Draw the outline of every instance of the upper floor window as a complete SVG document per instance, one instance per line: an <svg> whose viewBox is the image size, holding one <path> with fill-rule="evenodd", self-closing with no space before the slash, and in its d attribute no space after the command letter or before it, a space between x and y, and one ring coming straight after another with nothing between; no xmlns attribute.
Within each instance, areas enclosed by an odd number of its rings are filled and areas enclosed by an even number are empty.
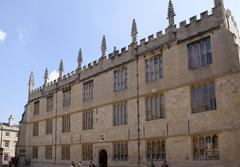
<svg viewBox="0 0 240 167"><path fill-rule="evenodd" d="M145 143L147 144L146 149L147 147L147 159L150 160L164 160L166 159L166 155L165 140L155 139L151 139L153 140L149 140Z"/></svg>
<svg viewBox="0 0 240 167"><path fill-rule="evenodd" d="M33 136L38 136L39 134L39 122L35 122L34 124L33 122Z"/></svg>
<svg viewBox="0 0 240 167"><path fill-rule="evenodd" d="M113 106L113 124L114 126L123 125L128 123L128 116L127 107L127 103L120 103L122 104L117 104Z"/></svg>
<svg viewBox="0 0 240 167"><path fill-rule="evenodd" d="M47 112L49 112L53 111L53 96L49 96L48 98L47 96Z"/></svg>
<svg viewBox="0 0 240 167"><path fill-rule="evenodd" d="M39 111L40 103L41 102L37 101L35 102L34 103L34 115L39 115Z"/></svg>
<svg viewBox="0 0 240 167"><path fill-rule="evenodd" d="M62 148L62 160L70 160L70 145L63 145Z"/></svg>
<svg viewBox="0 0 240 167"><path fill-rule="evenodd" d="M32 149L32 158L34 159L38 159L38 147L37 146L33 146Z"/></svg>
<svg viewBox="0 0 240 167"><path fill-rule="evenodd" d="M157 80L162 79L163 79L163 60L162 55L158 55L156 56L155 56L149 59L146 59L145 63L146 65L146 81L148 82Z"/></svg>
<svg viewBox="0 0 240 167"><path fill-rule="evenodd" d="M146 97L146 103L147 119L148 121L153 120L165 118L165 113L164 100L164 96L162 95L155 94L157 95L154 95Z"/></svg>
<svg viewBox="0 0 240 167"><path fill-rule="evenodd" d="M52 146L46 146L45 151L45 158L48 159L52 159Z"/></svg>
<svg viewBox="0 0 240 167"><path fill-rule="evenodd" d="M4 140L4 147L7 148L9 147L10 141L8 140Z"/></svg>
<svg viewBox="0 0 240 167"><path fill-rule="evenodd" d="M93 129L93 111L89 111L87 112L83 112L83 130L86 130Z"/></svg>
<svg viewBox="0 0 240 167"><path fill-rule="evenodd" d="M46 121L46 135L48 135L52 134L53 124L53 119L49 119L47 120Z"/></svg>
<svg viewBox="0 0 240 167"><path fill-rule="evenodd" d="M209 36L208 38L200 39L202 40L189 44L188 45L188 53L189 65L189 69L195 69L208 64L212 64L212 58L211 41Z"/></svg>
<svg viewBox="0 0 240 167"><path fill-rule="evenodd" d="M84 94L84 101L88 101L93 99L93 80L86 82L83 84L83 86L84 92L83 90Z"/></svg>
<svg viewBox="0 0 240 167"><path fill-rule="evenodd" d="M83 144L82 147L82 156L84 161L88 161L93 159L93 148L92 144Z"/></svg>
<svg viewBox="0 0 240 167"><path fill-rule="evenodd" d="M192 138L193 148L193 159L196 160L218 160L219 158L219 153L218 136L216 135L209 135L207 136L196 136Z"/></svg>
<svg viewBox="0 0 240 167"><path fill-rule="evenodd" d="M128 160L128 142L117 142L113 144L114 152L114 160Z"/></svg>
<svg viewBox="0 0 240 167"><path fill-rule="evenodd" d="M71 89L69 89L64 91L63 92L63 107L66 107L70 105L71 103Z"/></svg>
<svg viewBox="0 0 240 167"><path fill-rule="evenodd" d="M5 132L5 136L8 137L10 137L10 132Z"/></svg>
<svg viewBox="0 0 240 167"><path fill-rule="evenodd" d="M128 85L128 77L127 68L123 67L125 68L121 68L114 71L114 90L115 92L120 91L126 89L127 89Z"/></svg>
<svg viewBox="0 0 240 167"><path fill-rule="evenodd" d="M9 161L9 154L5 153L4 152L3 159L5 161Z"/></svg>
<svg viewBox="0 0 240 167"><path fill-rule="evenodd" d="M70 115L69 114L67 115L62 116L62 131L63 133L68 132L70 132Z"/></svg>
<svg viewBox="0 0 240 167"><path fill-rule="evenodd" d="M192 112L195 113L207 111L215 110L217 109L215 93L215 87L214 82L210 81L211 82L200 83L202 84L193 85L191 89L191 94Z"/></svg>

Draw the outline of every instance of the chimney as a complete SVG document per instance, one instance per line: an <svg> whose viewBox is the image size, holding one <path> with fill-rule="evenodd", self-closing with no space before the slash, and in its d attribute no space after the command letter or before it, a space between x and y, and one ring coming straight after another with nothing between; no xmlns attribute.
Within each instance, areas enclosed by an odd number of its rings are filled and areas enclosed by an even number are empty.
<svg viewBox="0 0 240 167"><path fill-rule="evenodd" d="M13 121L14 119L13 115L10 115L9 120L8 118L8 122L9 126L12 126L13 125Z"/></svg>

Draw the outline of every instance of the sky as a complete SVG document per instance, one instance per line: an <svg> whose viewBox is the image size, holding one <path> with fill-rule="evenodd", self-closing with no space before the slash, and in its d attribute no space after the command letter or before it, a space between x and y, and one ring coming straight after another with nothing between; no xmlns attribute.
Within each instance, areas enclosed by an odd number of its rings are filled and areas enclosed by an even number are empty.
<svg viewBox="0 0 240 167"><path fill-rule="evenodd" d="M100 57L101 53L100 49L102 37L105 33L107 42L107 52L111 53L115 45L119 49L127 46L132 41L130 36L132 19L136 19L138 30L138 40L145 38L161 30L164 31L167 26L167 12L168 0L68 0L1 0L0 11L0 69L1 73L0 88L0 122L7 122L8 118L11 113L15 118L15 123L18 123L24 110L24 106L27 102L28 88L28 83L30 72L34 70L35 80L35 89L43 84L43 77L46 66L50 74L51 79L56 77L60 60L63 59L65 73L75 70L77 66L77 57L79 48L81 48L83 53L83 64L85 65L96 60ZM178 26L179 21L187 20L189 23L189 18L195 15L199 17L200 13L206 10L211 11L215 0L172 0L175 8L176 16L175 21ZM225 8L231 10L239 26L240 23L240 12L239 8L240 4L240 0L225 0Z"/></svg>

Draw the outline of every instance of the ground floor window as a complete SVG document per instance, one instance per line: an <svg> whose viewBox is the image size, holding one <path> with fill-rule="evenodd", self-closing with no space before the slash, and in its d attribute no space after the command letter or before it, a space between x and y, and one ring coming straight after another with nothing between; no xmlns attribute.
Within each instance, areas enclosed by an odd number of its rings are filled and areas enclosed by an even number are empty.
<svg viewBox="0 0 240 167"><path fill-rule="evenodd" d="M193 148L193 159L196 160L218 160L219 158L218 138L218 136L216 135L209 135L207 136L196 136L192 138Z"/></svg>
<svg viewBox="0 0 240 167"><path fill-rule="evenodd" d="M128 160L128 143L126 142L117 142L113 144L114 152L114 160Z"/></svg>
<svg viewBox="0 0 240 167"><path fill-rule="evenodd" d="M52 159L52 146L46 146L46 151L45 156L46 154L46 159Z"/></svg>
<svg viewBox="0 0 240 167"><path fill-rule="evenodd" d="M9 155L8 154L4 154L3 159L4 161L8 161L9 157Z"/></svg>
<svg viewBox="0 0 240 167"><path fill-rule="evenodd" d="M33 146L32 149L32 155L33 159L38 159L38 147L37 146Z"/></svg>
<svg viewBox="0 0 240 167"><path fill-rule="evenodd" d="M157 139L151 139L146 142L147 155L147 159L150 160L164 160L166 159L166 155L165 140Z"/></svg>
<svg viewBox="0 0 240 167"><path fill-rule="evenodd" d="M70 160L70 145L63 145L62 148L62 160Z"/></svg>
<svg viewBox="0 0 240 167"><path fill-rule="evenodd" d="M93 158L93 151L92 144L83 144L82 149L82 154L83 160L92 160Z"/></svg>

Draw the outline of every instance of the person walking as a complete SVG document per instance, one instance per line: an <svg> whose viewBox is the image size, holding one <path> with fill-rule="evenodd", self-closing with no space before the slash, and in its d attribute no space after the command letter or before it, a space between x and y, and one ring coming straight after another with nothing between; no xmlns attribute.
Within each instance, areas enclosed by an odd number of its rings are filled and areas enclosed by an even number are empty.
<svg viewBox="0 0 240 167"><path fill-rule="evenodd" d="M72 162L70 167L75 167L75 163L73 162Z"/></svg>
<svg viewBox="0 0 240 167"><path fill-rule="evenodd" d="M80 161L79 160L78 167L82 167L82 162Z"/></svg>
<svg viewBox="0 0 240 167"><path fill-rule="evenodd" d="M89 167L96 167L94 163L91 161L90 160L90 164Z"/></svg>

